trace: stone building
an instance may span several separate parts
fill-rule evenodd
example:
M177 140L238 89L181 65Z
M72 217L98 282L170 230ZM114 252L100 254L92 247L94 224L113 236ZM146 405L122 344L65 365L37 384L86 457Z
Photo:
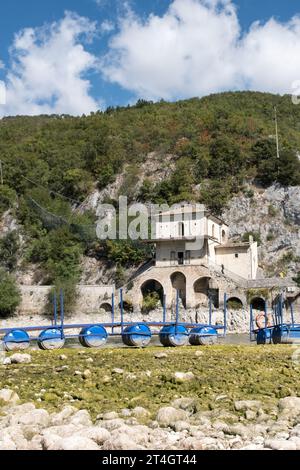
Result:
M183 306L185 309L207 307L210 298L216 308L223 306L224 294L228 294L226 298L239 304L241 308L247 306L249 290L268 288L273 285L285 287L291 285L291 280L283 279L269 280L257 279L258 261L257 243L250 236L248 242L230 242L229 237L229 227L224 221L205 210L201 210L196 206L190 205L170 211L160 213L156 216L154 236L145 242L155 244L155 254L152 260L135 273L127 287L126 294L135 307L141 307L144 297L156 291L162 303L165 294L167 308L174 308L177 289ZM263 302L263 298L258 299Z

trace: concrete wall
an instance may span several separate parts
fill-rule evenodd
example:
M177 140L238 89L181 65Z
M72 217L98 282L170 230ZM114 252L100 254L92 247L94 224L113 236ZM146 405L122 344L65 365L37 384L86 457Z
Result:
M224 265L225 269L227 269L233 272L246 279L255 279L257 272L257 245L258 244L254 243L247 248L237 246L232 248L219 246L216 252L216 258L215 260L218 265ZM235 256L238 255L238 258Z
M111 303L111 296L115 289L114 286L100 286L96 285L94 286L78 286L78 300L75 308L75 312L82 313L97 313L103 303ZM18 311L19 314L29 315L36 314L43 314L46 306L48 295L51 289L51 286L20 286L22 297L22 301Z

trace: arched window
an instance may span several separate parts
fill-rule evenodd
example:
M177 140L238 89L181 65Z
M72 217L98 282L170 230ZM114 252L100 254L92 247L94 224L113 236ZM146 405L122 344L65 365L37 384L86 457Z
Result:
M212 228L212 237L215 238L215 226L213 223Z

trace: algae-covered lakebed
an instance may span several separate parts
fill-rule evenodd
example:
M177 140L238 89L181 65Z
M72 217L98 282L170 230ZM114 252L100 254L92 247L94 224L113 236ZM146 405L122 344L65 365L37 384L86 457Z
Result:
M16 390L22 402L33 401L38 406L54 411L69 403L81 409L88 409L94 418L100 413L106 411L118 411L124 408L145 407L153 414L161 407L180 397L193 397L196 401L199 411L218 408L232 410L235 400L248 399L260 399L267 407L279 398L290 396L300 396L300 366L291 359L296 349L290 346L274 345L260 347L222 345L213 347L172 349L153 347L146 349L115 349L89 350L68 349L57 351L30 351L32 363L0 366L0 389L6 387ZM174 376L174 372L193 372L194 378L179 383ZM162 352L164 357L157 358Z

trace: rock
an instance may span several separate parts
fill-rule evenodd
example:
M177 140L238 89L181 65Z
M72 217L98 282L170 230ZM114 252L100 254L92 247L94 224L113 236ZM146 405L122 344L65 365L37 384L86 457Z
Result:
M67 356L63 354L59 356L59 358L62 362L63 361L67 360Z
M94 362L93 358L90 357L86 359L86 362L89 363L93 363Z
M35 409L27 413L15 417L18 424L30 426L39 426L43 428L49 426L50 422L50 418L49 414L46 410L42 409Z
M99 450L99 448L97 444L91 439L87 437L79 436L71 436L71 437L63 439L60 444L62 450Z
M128 409L124 408L126 409L122 409L121 412L121 416L124 416L122 417L127 418L131 416L132 415L132 411Z
M191 426L187 421L176 421L174 425L174 428L175 432L180 433L178 432L186 431L190 430Z
M0 362L2 365L6 366L11 364L11 359L8 357L6 357L2 359L2 362Z
M16 446L18 450L27 450L28 444L26 438L24 437L23 430L21 426L12 426L5 429L6 434L7 434L14 443Z
M86 369L83 373L83 378L86 379L90 378L92 375L91 371L88 369Z
M43 436L41 440L41 445L43 450L62 450L62 438L54 434L47 433L47 435Z
M256 419L257 414L256 412L251 410L247 410L245 414L246 415L246 419L248 420L252 420Z
M103 414L103 418L101 419L106 420L111 420L118 419L119 417L118 413L114 412L108 412Z
M156 419L156 420L161 426L165 426L165 427L169 426L173 424L177 421L185 421L187 417L187 413L183 410L174 408L175 407L164 407L160 409L159 410L157 414Z
M9 450L17 450L17 446L16 445L10 437L6 435L2 435L0 439L0 451Z
M19 401L19 397L13 390L7 389L4 389L0 390L0 400L4 401L6 403L12 404L14 405L18 403Z
M199 350L195 352L195 356L198 357L200 357L204 355L204 352Z
M261 407L261 403L260 401L252 400L245 400L241 401L235 401L234 404L236 410L238 411L257 410Z
M153 356L157 359L163 359L168 357L168 354L164 352L159 352L157 353Z
M83 426L91 426L92 424L91 418L90 415L87 410L81 410L77 412L70 418L69 423L78 426L82 425Z
M74 372L74 376L82 376L82 372L77 370Z
M176 408L182 409L186 411L195 412L197 405L195 399L187 397L183 398L181 398L174 400L170 405Z
M84 433L85 437L91 439L99 445L101 445L106 441L110 439L111 435L109 431L101 427L97 426L87 429Z
M14 364L20 364L31 363L31 356L30 354L26 354L16 353L11 356L10 357L11 363Z
M114 374L122 375L124 372L124 370L119 368L114 368L112 371L113 375Z
M103 447L102 445L102 450L136 450L137 446L136 442L130 437L129 437L125 434L121 434L117 436L112 438L111 438L104 442Z
M129 426L125 424L118 429L113 430L111 434L112 439L113 438L117 438L122 435L125 435L137 444L142 445L147 445L149 438L150 431L148 427L140 425L137 425Z
M193 372L189 372L185 373L181 372L175 372L174 375L175 381L179 383L185 382L188 381L195 379Z
M109 420L105 421L101 421L98 423L97 424L111 432L112 431L119 428L124 425L124 419L119 418L117 419Z
M110 377L106 375L104 377L103 375L102 382L104 384L111 382L111 377Z
M289 442L293 442L296 446L296 450L300 450L300 437L294 436L292 436L289 440Z
M63 424L73 415L78 411L76 408L69 405L67 406L65 406L62 411L51 416L51 424L54 426L58 426Z
M53 426L52 426L42 431L41 434L42 437L53 436L55 435L62 438L67 438L78 433L78 432L82 432L83 428L85 431L87 428L83 426L79 426L72 424L63 424L65 425Z
M297 450L297 446L295 442L291 441L275 439L269 439L265 440L265 447L269 448L273 450Z
M300 412L300 397L287 397L279 400L278 404L279 410L282 414L286 415L290 418L296 417Z
M132 411L133 416L137 418L146 418L150 416L150 412L144 408L142 407L135 407Z

